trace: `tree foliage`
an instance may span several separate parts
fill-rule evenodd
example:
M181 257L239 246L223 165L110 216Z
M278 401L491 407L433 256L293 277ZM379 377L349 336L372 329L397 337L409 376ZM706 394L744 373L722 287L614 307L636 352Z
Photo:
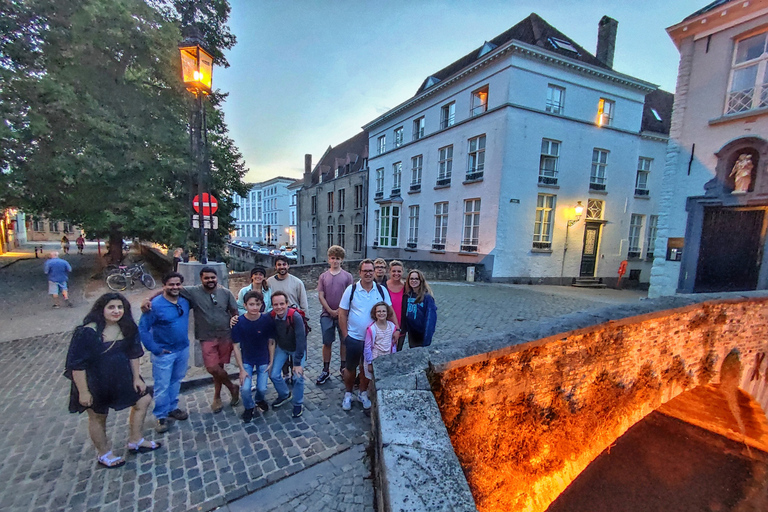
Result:
M63 2L56 0L4 0L0 14L4 30L0 38L0 101L4 118L0 161L3 171L0 183L5 200L29 212L80 224L90 236L109 237L115 242L124 235L170 245L189 244L196 239L189 226L191 195L195 190L197 171L190 150L189 127L192 97L181 85L177 45L181 38L178 20L143 0L86 0ZM206 106L209 120L214 192L218 197L242 190L243 163L217 108L218 97ZM223 200L219 211L221 235L225 235L230 225L232 205ZM235 44L227 29L219 35L224 44ZM217 18L224 28L229 5ZM198 0L173 4L201 4Z

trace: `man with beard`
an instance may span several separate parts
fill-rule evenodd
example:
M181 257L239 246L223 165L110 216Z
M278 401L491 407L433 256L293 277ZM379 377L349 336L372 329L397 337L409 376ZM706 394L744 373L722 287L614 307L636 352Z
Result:
M151 301L151 310L141 315L139 329L142 342L148 351L152 353L152 369L154 384L154 396L155 404L153 413L157 419L156 431L161 434L169 429L168 418L182 421L188 419L188 414L178 407L180 384L187 371L189 352L188 330L190 305L188 300L180 296L184 276L174 271L163 276L163 293Z
M304 283L298 278L289 273L289 261L287 257L281 255L276 257L275 266L275 274L266 281L273 294L278 291L284 292L288 300L288 306L298 306L306 315L308 311L307 295Z

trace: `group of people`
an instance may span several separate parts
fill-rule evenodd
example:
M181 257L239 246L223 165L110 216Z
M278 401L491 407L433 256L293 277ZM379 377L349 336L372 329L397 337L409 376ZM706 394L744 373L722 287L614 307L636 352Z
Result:
M167 432L173 421L185 421L189 414L179 406L180 384L187 370L189 354L188 324L190 311L195 311L195 337L200 341L204 364L214 383L212 413L223 411L221 389L227 387L232 408L243 402L242 420L247 424L256 415L291 402L294 419L303 414L307 336L310 331L305 283L289 272L289 260L283 256L276 257L274 276L267 278L267 268L258 265L250 271L250 283L235 296L219 285L216 269L204 266L200 271L200 286L183 286L184 277L175 271L162 276L163 291L141 304L142 315L137 326L127 299L117 292L100 297L72 337L64 373L71 379L70 412L88 412L90 436L98 452L98 463L109 468L123 466L125 460L112 454L105 430L108 409L120 410L131 406L128 451L142 453L160 448L160 443L144 439L141 434L150 399L139 371L139 359L146 350L151 352L157 434ZM342 378L346 389L341 408L351 411L354 386L359 386L357 398L365 411L372 406L367 391L373 375L372 361L378 356L402 350L406 336L410 347L430 346L435 329L437 307L430 287L421 271L411 269L403 282L403 263L364 259L358 267L359 280L355 283L351 274L341 268L346 252L338 245L328 249L329 269L318 278L318 296L322 309L320 324L323 346L323 369L315 383L320 386L329 381L332 346L338 336ZM239 371L239 386L231 382L224 367L234 354ZM278 396L270 405L266 400L267 386L270 379Z
M76 245L78 250L78 254L82 256L85 244L85 240L82 233L76 238ZM70 246L70 241L68 237L64 234L60 242L62 250L65 254L69 254Z

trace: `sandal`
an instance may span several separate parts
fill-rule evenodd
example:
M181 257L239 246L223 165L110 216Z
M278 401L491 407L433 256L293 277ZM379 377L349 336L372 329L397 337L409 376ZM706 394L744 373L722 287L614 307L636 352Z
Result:
M137 454L150 452L161 448L161 443L153 441L146 441L150 444L148 446L143 444L145 441L144 437L136 443L128 443L128 450L132 453Z
M114 456L111 451L108 452L98 457L98 463L106 468L115 468L123 466L125 464L125 460L122 457Z

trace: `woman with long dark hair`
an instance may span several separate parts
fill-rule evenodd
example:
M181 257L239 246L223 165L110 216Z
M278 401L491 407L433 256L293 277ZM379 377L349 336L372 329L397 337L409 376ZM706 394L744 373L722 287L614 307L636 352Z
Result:
M431 288L427 282L423 272L415 269L408 272L402 304L401 321L401 331L408 334L409 348L420 347L425 347L431 344L436 325L437 309ZM398 351L403 347L399 342Z
M144 419L151 400L139 370L139 359L143 354L137 326L132 316L130 304L124 296L118 293L107 293L99 298L73 335L67 357L65 374L72 380L69 408L70 413L88 412L89 434L98 454L98 464L110 468L121 467L125 462L124 458L113 455L106 433L106 422L109 409L120 410L130 407L128 450L134 453L143 453L160 448L160 443L145 440L142 435Z

